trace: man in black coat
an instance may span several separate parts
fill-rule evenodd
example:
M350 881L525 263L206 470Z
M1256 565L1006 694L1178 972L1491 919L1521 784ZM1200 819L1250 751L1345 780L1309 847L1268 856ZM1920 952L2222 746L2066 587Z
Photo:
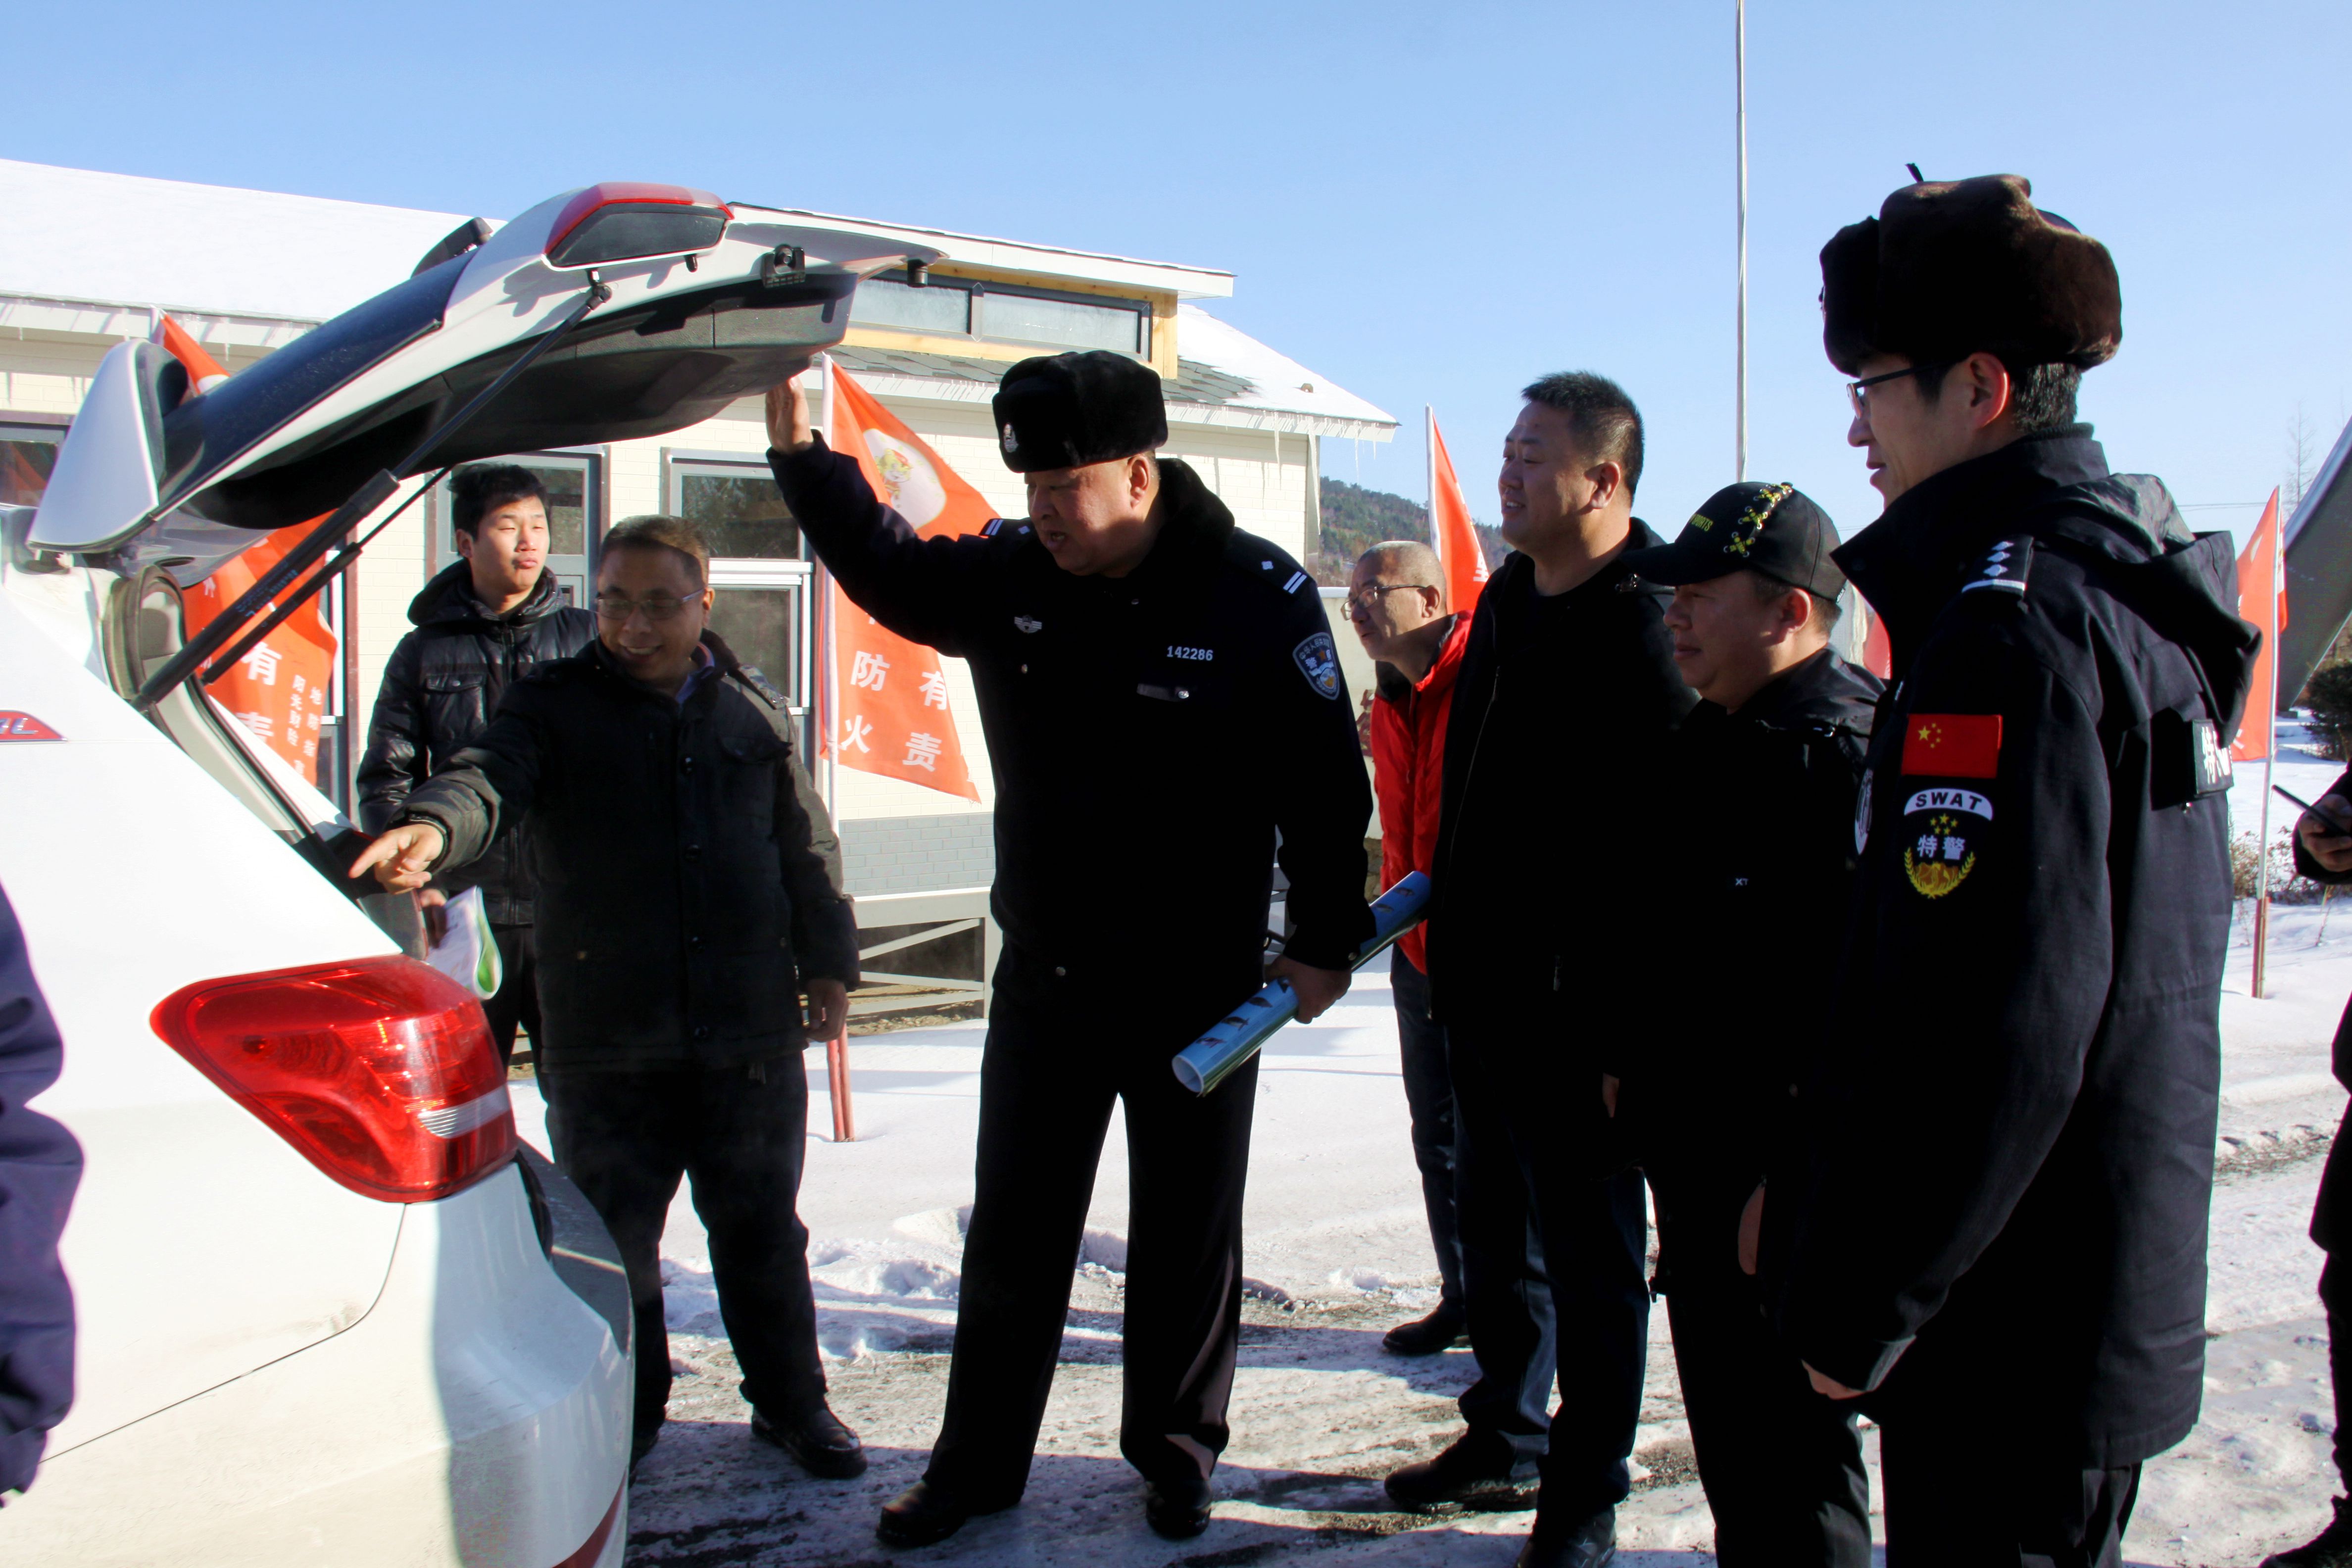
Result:
M944 1422L923 1481L885 1508L877 1532L895 1545L930 1542L1021 1499L1055 1363L1095 1168L1115 1100L1126 1109L1131 1189L1121 1451L1147 1480L1146 1521L1173 1539L1203 1530L1238 1349L1244 1183L1255 1085L1255 1062L1204 1098L1181 1089L1170 1058L1259 986L1277 830L1293 932L1271 970L1291 980L1308 1019L1345 993L1349 957L1372 931L1363 895L1369 793L1337 656L1316 584L1277 547L1245 532L1187 464L1152 455L1168 435L1158 374L1128 356L1096 351L1024 360L1007 370L992 408L1005 461L1027 479L1030 521L993 521L978 535L925 540L876 498L854 459L824 447L796 384L770 395L771 461L782 495L824 563L856 603L894 632L970 661L996 784L993 910L1005 936L982 1067L976 1176Z
M2087 426L2072 423L2079 372L2110 357L2120 337L2119 286L2105 247L2033 205L2023 179L2000 176L1906 187L1823 249L1825 339L1832 361L1853 377L1852 444L1864 447L1887 510L1837 560L1886 622L1896 684L1881 705L1855 826L1863 861L1824 1067L1803 1089L1810 1152L1805 1179L1766 1201L1766 1269L1779 1274L1780 1329L1823 1394L1862 1401L1880 1424L1891 1563L2117 1563L2142 1466L2194 1426L2202 1390L2207 1218L2219 1097L2219 996L2231 912L2226 750L2246 693L2255 632L2235 616L2233 555L2225 534L2192 540L2157 479L2111 474Z
M1627 1052L1619 1115L1631 1125L1657 1211L1661 1255L1653 1289L1666 1298L1684 1401L1722 1564L1866 1568L1872 1558L1867 1479L1853 1413L1814 1394L1797 1358L1770 1333L1756 1274L1754 1229L1768 1173L1790 1142L1796 1087L1820 1045L1854 868L1853 813L1880 683L1830 648L1844 578L1831 556L1840 540L1827 514L1791 485L1747 482L1727 487L1706 500L1674 544L1628 555L1629 569L1677 590L1664 615L1679 669L1701 699L1665 750L1652 838L1664 857L1642 888L1652 942L1642 988L1659 1002L1650 1030Z
M505 689L539 664L577 654L595 638L594 619L586 609L568 605L555 578L544 571L549 538L544 485L520 465L485 463L460 468L448 484L454 536L461 559L434 577L415 596L407 613L415 628L396 645L386 666L370 722L368 745L357 773L358 814L362 830L376 834L398 818L412 790L484 732ZM541 1029L526 837L520 830L489 846L480 858L420 890L420 898L437 905L470 888L479 888L501 959L502 984L484 1007L503 1059L510 1057L519 1025L536 1040Z
M62 1040L32 970L22 930L5 893L0 893L0 1493L23 1490L33 1483L49 1430L65 1418L73 1398L75 1322L72 1292L59 1260L58 1245L82 1168L81 1150L64 1126L29 1108L27 1102L55 1082L62 1068Z
M1524 1568L1598 1568L1614 1553L1613 1507L1626 1496L1647 1351L1644 1195L1603 1102L1603 1074L1646 1026L1646 1002L1629 983L1647 935L1629 915L1641 880L1656 874L1633 826L1646 762L1695 700L1676 670L1662 616L1666 592L1641 581L1625 557L1660 541L1631 510L1643 460L1640 416L1621 387L1601 376L1572 372L1536 381L1507 443L1499 484L1503 533L1516 547L1481 592L1448 719L1428 945L1432 1015L1446 1026L1456 1105L1456 1189L1468 1330L1481 1377L1460 1401L1468 1430L1439 1456L1391 1473L1385 1487L1398 1503L1415 1510L1523 1508L1540 1479L1538 1521L1519 1561Z
M2339 1258L2352 1253L2352 1153L2347 1153L2347 1135L2352 1132L2352 1112L2348 1112L2329 1150L2309 1232L2326 1258L2317 1284L2328 1327L2330 1372L2337 1412L2352 1409L2352 1261L2339 1266ZM2301 875L2331 886L2352 882L2352 773L2346 773L2298 820L2294 835L2294 863ZM2310 1542L2266 1559L2262 1568L2352 1568L2352 1497L2337 1497L2330 1524ZM2338 1083L2352 1089L2352 1006L2347 1006L2332 1044L2332 1070ZM2344 1436L2340 1413L2333 1458L2347 1494L2352 1494L2352 1440Z
M469 861L527 818L542 953L539 1075L556 1161L613 1231L629 1277L636 1321L635 1457L656 1441L670 1383L657 1246L682 1175L708 1231L721 1316L740 1366L754 1436L782 1447L814 1475L846 1479L866 1468L857 1438L826 1409L803 1228L794 1211L806 1130L805 1042L838 1034L857 970L856 935L828 816L792 752L793 721L782 699L709 631L708 551L686 521L650 516L619 523L606 535L595 585L600 639L579 655L539 667L509 689L488 729L409 795L399 819L353 865L397 891Z

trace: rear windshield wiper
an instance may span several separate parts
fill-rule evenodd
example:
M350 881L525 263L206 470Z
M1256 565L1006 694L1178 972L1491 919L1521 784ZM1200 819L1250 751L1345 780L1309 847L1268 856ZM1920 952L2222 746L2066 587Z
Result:
M143 685L132 699L133 707L146 713L194 674L209 686L222 678L263 638L356 560L365 545L450 470L445 468L363 537L348 544L282 600L278 595L397 490L397 474L421 472L433 451L474 418L535 361L567 337L595 308L612 296L593 268L586 274L591 286L567 317L529 346L507 369L448 420L440 425L394 467L380 470L227 608L210 622ZM247 625L267 608L269 613L257 625ZM234 640L227 654L215 658Z

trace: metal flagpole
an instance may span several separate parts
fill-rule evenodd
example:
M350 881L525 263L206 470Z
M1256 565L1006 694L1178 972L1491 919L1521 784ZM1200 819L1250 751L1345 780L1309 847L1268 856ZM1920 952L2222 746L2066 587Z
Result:
M2283 590L2283 521L2279 516L2274 502L2271 512L2273 574L2271 601L2265 621L2270 646L2269 674L2263 717L2266 734L2263 798L2257 843L2258 858L2251 992L2255 1000L2264 997L2269 900L2268 893L2270 861L2269 828L2276 736L2278 602Z
M1736 127L1738 178L1738 272L1735 480L1744 480L1748 443L1748 163L1745 92L1745 0L1735 0Z
M1424 450L1425 458L1427 510L1426 514L1431 544L1440 562L1442 580L1445 566L1444 543L1435 513L1435 436L1433 406L1424 405Z

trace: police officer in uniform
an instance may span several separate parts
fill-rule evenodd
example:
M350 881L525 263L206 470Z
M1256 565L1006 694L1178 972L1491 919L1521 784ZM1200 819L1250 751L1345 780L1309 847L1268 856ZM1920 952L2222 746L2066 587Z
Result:
M1796 1085L1819 1047L1855 863L1851 822L1880 683L1830 647L1844 579L1831 555L1841 541L1827 513L1791 484L1748 481L1727 487L1706 501L1672 544L1628 553L1628 569L1676 590L1664 617L1680 673L1701 699L1666 748L1657 800L1666 861L1646 885L1654 903L1644 928L1674 935L1651 947L1644 992L1666 999L1628 1056L1618 1115L1631 1125L1657 1212L1660 1259L1653 1288L1667 1300L1682 1394L1722 1563L1867 1568L1872 1556L1867 1480L1852 1411L1814 1394L1797 1358L1776 1340L1762 1314L1752 1229L1769 1169L1790 1139Z
M2192 538L2158 479L2114 474L2073 406L2081 371L2112 356L2120 338L2119 283L2105 247L2033 204L2025 180L2007 175L1906 186L1822 250L1825 347L1852 382L1852 429L1887 504L1882 518L1837 552L1838 563L1886 621L1895 683L1880 706L1855 822L1861 858L1845 964L1822 1069L1803 1089L1810 1152L1801 1183L1773 1185L1764 1205L1764 1268L1779 1279L1779 1323L1817 1390L1866 1408L1881 1425L1889 1562L1896 1568L1935 1563L2117 1563L2143 1462L2185 1436L2199 1415L2203 1363L2206 1235L2217 1110L2220 991L2231 913L2226 749L2248 688L2255 633L2234 615L2233 556L2226 535Z
M814 430L796 384L770 395L771 461L783 497L822 560L857 605L896 633L970 661L997 787L993 912L1005 935L982 1070L977 1168L945 1418L923 1481L884 1508L877 1532L887 1543L922 1544L1020 1500L1052 1379L1096 1164L1114 1100L1124 1101L1131 1184L1121 1451L1147 1480L1146 1521L1180 1540L1204 1529L1238 1343L1244 1181L1255 1089L1255 1064L1202 1099L1178 1084L1169 1058L1259 985L1277 832L1294 932L1271 970L1292 980L1308 1018L1344 994L1349 956L1370 935L1363 843L1370 803L1349 706L1316 584L1278 547L1245 532L1187 464L1153 456L1168 435L1158 374L1128 356L1099 351L1027 359L1007 370L992 405L1003 460L1026 478L1031 514L962 538L921 540Z

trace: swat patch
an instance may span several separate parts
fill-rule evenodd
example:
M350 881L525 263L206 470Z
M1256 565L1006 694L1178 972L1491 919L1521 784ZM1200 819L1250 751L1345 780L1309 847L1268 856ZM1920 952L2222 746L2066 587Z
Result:
M1336 700L1340 697L1341 684L1339 662L1333 639L1328 632L1318 632L1301 641L1293 650L1294 660L1312 689L1322 697Z
M1955 788L1931 788L1917 791L1906 803L1903 813L1906 817L1931 811L1947 811L1969 814L1990 822L1993 816L1993 806L1990 798L1977 792Z
M1928 900L1941 900L1956 890L1972 873L1979 857L1974 845L1977 826L1969 821L1971 807L1956 805L1906 812L1905 818L1906 843L1901 856L1906 879L1915 890ZM1983 803L1985 809L1978 817L1979 822L1990 822L1990 803L1966 791L1923 791L1913 797L1915 803L1931 795L1955 795Z

